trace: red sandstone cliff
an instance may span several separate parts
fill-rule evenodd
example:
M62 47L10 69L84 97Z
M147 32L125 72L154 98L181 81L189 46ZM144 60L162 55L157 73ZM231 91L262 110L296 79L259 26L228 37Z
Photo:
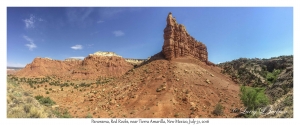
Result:
M16 76L23 77L36 77L55 76L60 78L73 80L88 79L96 79L100 77L118 77L122 75L132 68L133 68L133 66L127 62L122 57L114 55L105 55L107 54L100 55L96 55L104 52L98 52L95 54L91 54L83 60L69 59L68 59L64 61L57 60L53 60L48 58L35 58L32 63L26 65L26 67L15 73Z
M84 59L81 64L82 65L77 66L73 71L72 69L72 77L75 78L93 79L97 79L99 76L104 77L118 77L123 75L124 74L133 67L130 63L126 62L122 57L114 56L104 56L94 55L90 55Z
M173 18L171 13L170 12L167 18L167 25L165 29L164 30L164 42L163 49L162 51L166 59L171 60L175 58L184 57L190 57L195 58L207 63L208 61L208 55L206 46L203 43L199 42L189 35L184 26L176 22L175 18Z

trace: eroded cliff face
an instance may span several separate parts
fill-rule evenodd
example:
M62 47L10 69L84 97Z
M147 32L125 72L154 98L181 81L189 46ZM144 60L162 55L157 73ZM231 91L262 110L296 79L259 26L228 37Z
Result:
M165 29L164 30L164 42L163 49L162 51L166 59L171 60L176 58L185 57L190 57L201 60L202 61L208 63L208 55L206 46L202 43L196 40L191 36L188 33L183 25L176 22L175 18L172 17L172 13L169 13L166 22L167 20L167 25Z
M99 77L118 77L123 75L124 74L129 70L133 68L133 66L132 65L125 61L125 59L119 56L112 56L94 55L90 55L83 60L81 65L76 67L73 71L72 69L72 77L77 78L92 79L96 79Z
M36 57L32 62L32 63L26 65L25 68L22 69L16 73L17 76L26 77L41 77L54 75L55 76L61 76L65 75L63 73L69 71L76 66L81 64L82 62L81 60L73 61L65 61L55 60L48 58L44 58Z
M29 64L24 68L17 72L15 75L22 77L38 77L55 76L64 79L72 80L91 79L96 79L100 77L118 77L122 75L132 68L134 67L127 62L120 56L112 52L95 52L97 53L91 54L82 60L76 59L66 59L63 61L59 60L55 60L48 58L40 58L38 57L34 59L32 63Z

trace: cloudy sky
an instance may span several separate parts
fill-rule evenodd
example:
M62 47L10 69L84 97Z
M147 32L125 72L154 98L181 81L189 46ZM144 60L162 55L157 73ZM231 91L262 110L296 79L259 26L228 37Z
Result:
M228 8L190 7L186 8L182 7L170 7L160 8L156 7L132 8L122 8L118 7L114 8L90 8L74 8L70 7L64 8L58 8L54 7L48 8L43 7L37 8L28 7L24 8L18 7L7 7L7 66L24 66L32 61L35 57L48 57L53 59L62 60L69 58L83 58L92 53L99 51L111 51L126 58L133 58L144 59L153 55L161 51L163 43L163 31L166 25L166 18L169 12L172 12L178 23L185 25L188 32L196 39L206 44L208 50L209 60L215 63L228 61L242 57L251 58L268 58L276 56L293 54L293 8L251 8L247 7L239 8Z

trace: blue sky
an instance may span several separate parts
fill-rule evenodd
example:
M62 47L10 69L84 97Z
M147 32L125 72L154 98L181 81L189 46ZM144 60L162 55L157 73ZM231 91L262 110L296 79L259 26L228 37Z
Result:
M277 8L271 7L260 8L242 7L166 7L162 8L156 7L133 8L125 7L105 8L101 7L93 8L89 7L85 8L59 8L53 7L47 8L43 7L39 8L25 7L7 7L7 66L24 66L32 61L35 57L48 57L53 59L62 60L72 57L82 58L97 51L111 51L126 58L137 58L141 59L149 57L161 51L163 43L163 31L166 25L166 17L170 11L179 23L185 25L186 29L193 37L207 46L210 61L216 63L228 61L242 57L251 58L268 58L276 56L293 54L293 7L281 7Z

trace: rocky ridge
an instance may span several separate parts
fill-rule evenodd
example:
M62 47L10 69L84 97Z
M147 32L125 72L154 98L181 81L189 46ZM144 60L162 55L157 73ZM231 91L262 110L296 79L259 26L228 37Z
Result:
M109 52L97 51L99 52L95 52L94 54L88 54L92 56L92 55L101 56L111 56L122 57L113 52Z
M48 58L42 58L38 57L34 59L32 63L28 64L22 69L15 74L16 76L25 77L40 77L53 76L65 79L75 80L86 79L92 79L90 80L96 79L99 77L118 77L122 75L132 68L134 67L127 62L120 56L112 52L95 52L97 53L91 54L82 60L78 59L70 58L66 59L63 61L59 60L55 60Z
M252 59L242 58L227 62L219 64L217 65L222 68L222 73L230 76L232 80L238 84L250 86L255 87L262 87L266 89L265 94L269 97L270 106L273 106L273 110L285 110L286 113L281 113L281 116L276 115L272 116L268 115L263 117L293 117L293 99L288 97L293 97L293 55L285 56L273 57L269 59L262 59L256 58Z
M135 59L129 58L125 58L125 62L126 61L132 64L133 65L138 65L148 60L149 59Z

